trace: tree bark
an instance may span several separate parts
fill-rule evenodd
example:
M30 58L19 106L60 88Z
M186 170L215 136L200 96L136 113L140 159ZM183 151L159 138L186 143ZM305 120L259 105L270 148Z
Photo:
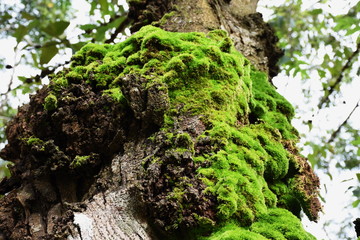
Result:
M168 61L169 52L178 50L173 45L161 42L155 35L164 34L153 28L148 28L149 36L132 38L127 45L119 45L120 52L110 70L98 70L110 55L103 54L111 48L107 45L102 47L89 45L73 57L71 69L60 72L49 86L42 89L32 97L30 103L20 108L18 114L7 129L8 144L1 152L1 157L13 162L11 178L3 180L0 184L0 194L6 194L0 201L0 239L208 239L218 239L214 229L226 223L219 213L219 204L227 202L210 190L205 181L199 181L207 174L197 172L211 165L211 161L199 162L193 160L202 157L220 156L226 147L222 141L228 141L242 149L245 143L238 143L236 139L216 138L211 135L217 122L212 113L201 112L204 106L184 111L188 103L176 100L172 94L181 82L171 85L173 71L163 72L126 72L127 66L152 63L155 69L159 62ZM250 79L255 68L265 73L271 78L279 72L276 63L283 52L275 46L277 40L269 25L263 22L261 14L256 13L257 0L131 0L130 4L129 17L133 20L132 31L137 32L144 26L150 24L170 32L202 32L209 35L182 35L178 38L218 39L224 43L218 48L226 54L232 53L232 48L223 32L212 31L218 29L226 30L232 40L236 49L246 57L241 66L244 70L238 70L239 78ZM259 134L256 140L265 146L263 162L277 154L270 146L282 146L281 154L287 154L287 168L280 173L259 170L260 181L270 193L261 201L247 192L250 207L253 201L270 208L279 207L287 209L297 215L302 208L314 221L321 207L317 198L319 182L304 158L300 156L294 144L297 140L293 129L288 133L272 126L259 129L269 134L269 139ZM248 99L243 110L237 110L229 124L230 128L244 134L244 127L256 128L267 121L261 118L270 107L253 104L249 99L260 100L261 93L251 92L251 84L241 83L231 94L223 96L221 91L211 90L211 100L215 105L213 112L228 108L227 98ZM266 216L255 211L251 213L238 211L228 218L237 220L241 226L261 234L255 227L256 220ZM173 66L169 62L167 68L173 67L178 74L192 67L193 55L189 54L179 60L173 59ZM207 69L204 74L211 72L212 62L206 62L187 73L186 80L201 79L201 70ZM286 104L278 100L276 110L289 121L291 113ZM224 71L213 73L218 82L228 80L227 64ZM151 49L141 55L131 50L134 46ZM109 87L118 84L120 91L118 99ZM123 70L121 77L112 74L112 69ZM279 190L278 185L287 186L291 191ZM111 84L99 81L110 78ZM164 82L156 81L163 74ZM214 51L211 46L203 52ZM91 71L83 65L94 66ZM64 78L68 82L61 86ZM270 86L262 90L267 93ZM211 61L218 61L215 56ZM250 67L248 59L254 67Z
M237 50L247 58L260 70L268 73L270 77L276 76L279 70L276 64L278 60L282 55L282 51L276 46L277 38L269 25L263 21L261 14L256 12L257 0L203 0L153 1L134 1L134 4L130 6L130 15L134 20L132 28L133 32L139 30L143 26L149 23L146 19L165 30L177 32L206 32L216 29L224 29L229 33ZM170 16L165 15L172 11L174 14Z

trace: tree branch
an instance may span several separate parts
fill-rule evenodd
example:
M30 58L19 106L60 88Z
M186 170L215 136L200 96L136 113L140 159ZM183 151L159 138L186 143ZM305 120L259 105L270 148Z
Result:
M328 141L328 143L329 143L333 142L338 135L341 130L341 129L348 121L351 117L354 112L355 112L356 108L360 106L359 103L360 105L360 98L357 103L348 116L343 122L337 129L338 130L334 131Z
M360 43L358 43L357 46L357 48L347 60L345 64L342 68L340 74L333 85L331 85L329 91L327 95L325 92L325 94L320 101L319 105L318 103L318 108L321 109L325 103L329 101L329 96L334 92L336 87L340 84L344 76L344 71L351 67L351 63L352 61L359 52L360 50Z
M119 34L120 33L124 31L126 27L128 27L129 26L131 22L130 18L126 16L125 20L118 26L113 34L112 33L110 39L108 39L104 42L107 43L113 43L116 38Z

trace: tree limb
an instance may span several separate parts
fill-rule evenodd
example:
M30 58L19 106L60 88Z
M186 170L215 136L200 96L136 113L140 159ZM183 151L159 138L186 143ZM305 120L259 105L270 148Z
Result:
M354 112L355 112L356 108L360 106L359 103L360 105L360 98L357 103L348 116L343 122L337 129L337 130L333 132L329 140L328 139L328 143L330 143L334 141L334 140L338 135L341 130L341 129L348 121Z
M320 101L319 105L318 103L318 108L321 109L325 103L329 101L329 96L334 92L336 87L340 84L344 76L344 72L351 67L351 63L355 56L359 54L360 48L360 43L358 43L357 46L357 48L347 60L345 64L342 68L340 74L333 85L331 85L329 91L327 95L325 92L325 94Z

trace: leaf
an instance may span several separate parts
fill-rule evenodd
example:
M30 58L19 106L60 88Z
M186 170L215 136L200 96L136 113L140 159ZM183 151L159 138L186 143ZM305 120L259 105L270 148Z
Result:
M89 12L90 15L93 16L95 12L94 12L98 3L96 2L98 1L93 0L91 3L91 8Z
M46 64L58 53L58 49L56 45L56 42L50 42L46 44L41 48L40 63L41 65Z
M310 11L309 10L309 14L314 15L318 15L324 12L323 11L322 9L314 9Z
M357 173L356 175L359 182L360 182L360 173Z
M19 26L14 33L13 36L14 37L16 38L17 43L21 42L24 37L28 32L28 28L22 25L19 25Z
M354 179L352 178L348 179L345 179L341 181L341 183L351 181ZM350 186L349 188L351 188Z
M69 26L70 22L64 21L56 21L58 22L53 22L49 24L44 28L43 27L43 31L51 36L56 37L57 37L63 33L68 26Z
M320 69L317 69L318 75L321 77L319 78L324 78L326 74L326 72Z
M27 78L23 76L18 76L18 79L24 83L26 82Z
M37 18L28 13L24 11L22 11L21 14L22 18L26 19L27 20L33 20Z
M352 141L351 140L351 144L355 146L360 145L360 138L358 138Z
M332 174L328 172L327 174L332 182L333 178Z
M83 24L85 25L80 25L79 27L80 29L85 31L90 30L92 30L96 28L98 26L94 24Z
M33 60L33 64L35 68L39 68L38 58L37 54L33 53L31 53L32 58Z
M0 23L6 22L7 21L13 17L7 12L6 13L2 12L2 15L0 17Z
M86 42L78 42L74 44L71 44L71 48L73 52L74 53L79 50L85 45L88 43Z
M356 26L356 27L352 29L348 29L346 35L346 36L351 35L359 31L360 31L360 26Z
M94 37L97 42L100 42L104 40L106 31L108 30L108 27L106 26L102 26L98 28L96 32L95 37Z
M107 15L109 12L109 4L107 0L99 0L100 8L102 16Z
M355 201L352 203L352 206L355 208L359 205L360 201L360 199Z
M353 24L356 24L356 19L352 17L346 16L347 17L341 16L340 17L336 19L336 21L337 25L333 28L335 30L333 31L345 30L350 29Z

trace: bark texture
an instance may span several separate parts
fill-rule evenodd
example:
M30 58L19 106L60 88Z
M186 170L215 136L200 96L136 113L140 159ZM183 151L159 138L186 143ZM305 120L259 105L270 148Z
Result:
M269 25L263 21L261 14L256 12L257 0L180 0L176 1L146 0L140 1L132 1L129 14L134 20L132 31L138 31L140 27L151 23L164 29L169 31L180 32L207 32L216 29L224 29L229 33L237 50L247 58L260 70L269 74L270 78L277 75L279 69L276 64L278 60L284 53L276 46L277 38Z
M123 43L114 46L89 44L73 56L71 68L58 73L50 83L31 98L30 103L20 108L18 114L6 130L9 144L1 151L0 157L13 162L12 177L0 182L0 194L6 194L0 201L0 238L11 239L224 239L228 236L261 239L283 237L287 239L314 239L304 231L295 215L302 209L315 221L321 207L317 198L319 184L318 179L294 145L298 139L296 131L289 123L294 113L290 105L268 84L266 75L273 76L278 72L276 63L282 52L275 46L276 38L270 28L255 11L257 1L201 0L131 0L129 16L133 21L132 32L137 32L142 26L151 24L171 32L204 32L187 34L171 34L154 27L146 27ZM269 233L267 226L278 219L288 219L279 223L278 228ZM227 221L236 221L238 225L230 225ZM258 69L266 74L259 73L248 60Z

